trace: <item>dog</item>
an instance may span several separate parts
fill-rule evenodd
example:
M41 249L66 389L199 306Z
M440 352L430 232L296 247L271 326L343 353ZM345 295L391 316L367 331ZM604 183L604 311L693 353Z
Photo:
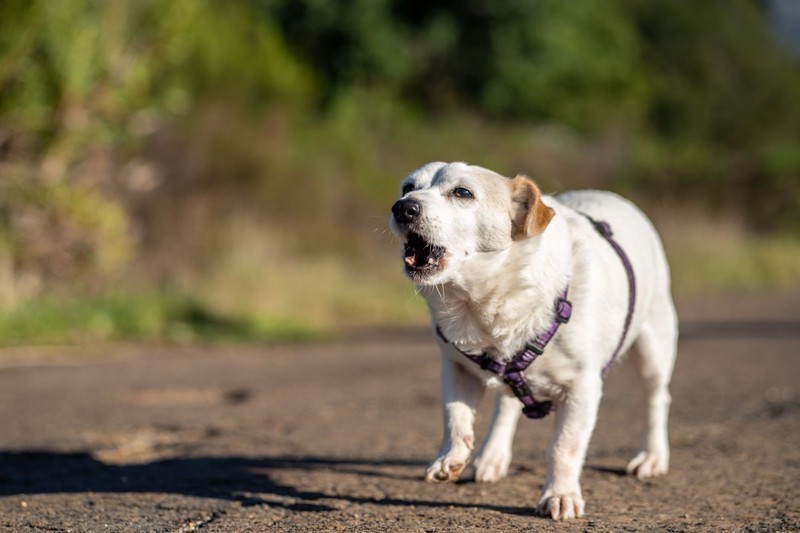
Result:
M611 192L586 190L543 196L535 182L521 174L509 179L487 169L460 162L432 162L412 172L402 181L400 199L393 204L390 228L403 242L404 270L428 305L441 355L441 390L445 432L439 453L424 473L427 481L455 481L468 464L475 442L473 426L476 409L486 387L497 391L497 401L489 432L473 463L477 482L494 482L506 477L512 457L512 439L526 398L511 389L527 389L529 403L547 407L555 410L555 432L548 454L547 476L537 508L539 514L559 520L583 517L585 506L579 480L601 399L604 371L618 354L635 347L629 355L642 378L647 398L647 415L641 449L627 465L627 472L642 479L667 473L670 464L667 422L671 398L668 390L677 350L678 322L670 288L670 273L664 250L654 226L634 204ZM515 385L497 369L509 364L545 333L551 336L541 355L521 372ZM562 303L568 312L560 316Z

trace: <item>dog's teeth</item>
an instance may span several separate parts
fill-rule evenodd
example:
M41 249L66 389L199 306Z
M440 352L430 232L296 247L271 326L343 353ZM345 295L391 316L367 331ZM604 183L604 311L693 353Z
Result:
M413 266L414 265L416 261L415 256L411 255L412 256L406 256L404 259L405 264L409 266Z

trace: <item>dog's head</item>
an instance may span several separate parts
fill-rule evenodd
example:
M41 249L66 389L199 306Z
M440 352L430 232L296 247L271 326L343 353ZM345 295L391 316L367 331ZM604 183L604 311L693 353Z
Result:
M419 285L432 285L447 282L460 265L483 253L498 252L509 248L513 243L542 233L554 215L554 210L542 203L540 191L534 182L522 175L509 179L487 169L458 162L450 163L435 162L427 164L408 175L401 184L401 197L392 205L391 229L405 241L404 262L407 275Z

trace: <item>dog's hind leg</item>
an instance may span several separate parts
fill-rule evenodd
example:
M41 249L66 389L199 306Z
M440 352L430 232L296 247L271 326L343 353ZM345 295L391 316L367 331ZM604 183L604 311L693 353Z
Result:
M453 361L444 351L441 357L442 404L444 421L444 434L439 456L426 470L425 477L426 481L452 481L457 479L467 464L474 446L474 422L476 408L483 394L484 386L481 380Z
M636 348L631 354L631 358L639 370L647 397L647 418L640 451L630 462L627 467L627 472L642 479L667 473L669 468L668 415L671 399L668 388L673 370L677 349L677 317L672 299L667 293L656 297L652 308L642 327L635 344Z
M497 401L489 432L480 452L475 460L475 480L479 482L494 482L504 478L507 474L512 457L512 444L516 428L521 412L522 405L517 398L500 391L497 394Z

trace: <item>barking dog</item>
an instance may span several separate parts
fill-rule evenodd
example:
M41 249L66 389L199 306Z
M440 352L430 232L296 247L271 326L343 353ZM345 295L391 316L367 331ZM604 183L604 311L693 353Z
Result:
M473 423L477 404L486 387L498 390L497 403L490 430L474 462L476 481L493 482L506 476L511 459L513 435L523 406L527 416L538 419L553 408L557 427L549 450L547 478L538 505L539 513L559 520L583 516L584 504L579 479L600 402L603 374L617 356L635 345L630 357L641 374L647 397L647 418L640 451L629 463L626 471L642 479L666 473L669 465L667 422L670 399L668 388L676 355L677 319L671 295L669 270L660 239L648 219L631 203L610 192L579 191L543 197L535 183L522 175L509 179L484 168L458 163L434 162L421 167L402 180L400 199L392 206L391 228L405 243L403 256L406 274L415 283L428 304L441 354L441 377L444 436L439 454L424 474L427 481L456 480L467 465L474 446Z

